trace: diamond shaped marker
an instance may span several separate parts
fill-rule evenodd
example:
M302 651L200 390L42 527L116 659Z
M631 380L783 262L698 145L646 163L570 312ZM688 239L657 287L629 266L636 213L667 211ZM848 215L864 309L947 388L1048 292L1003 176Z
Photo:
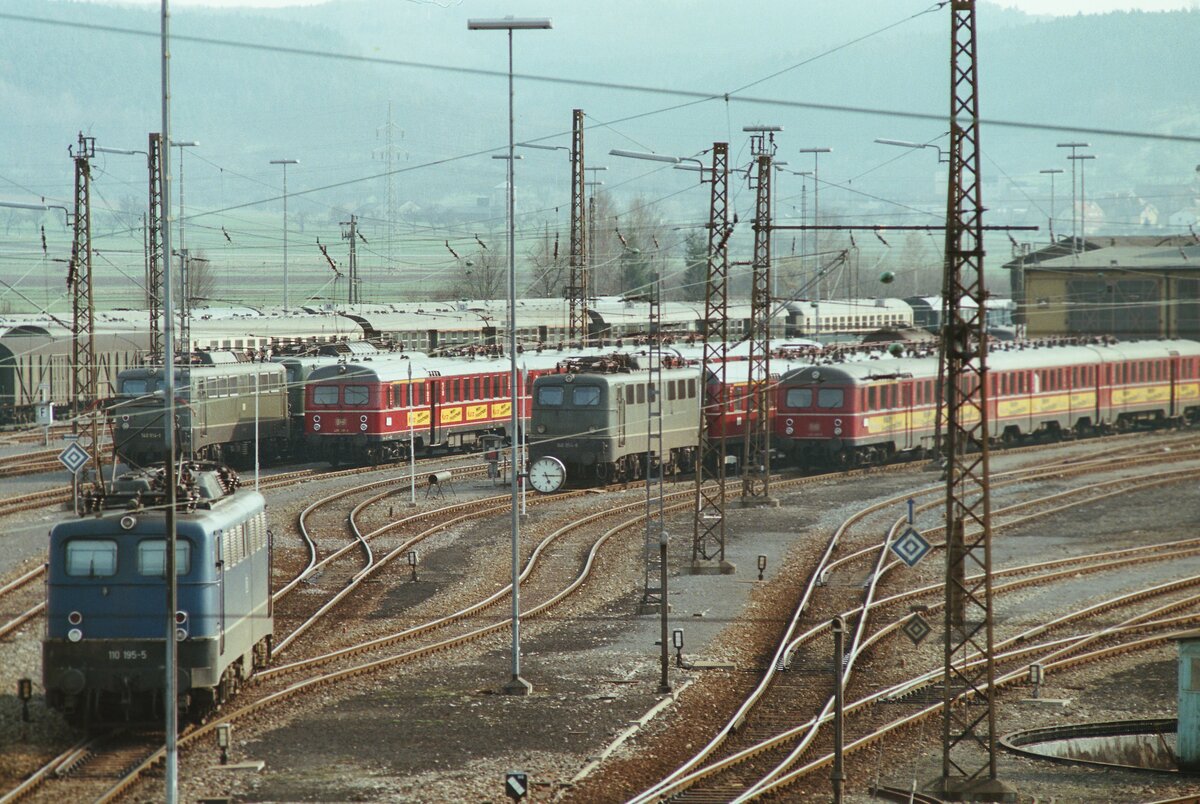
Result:
M925 540L917 530L910 526L893 543L890 548L896 555L910 567L916 566L932 548L929 542Z
M930 626L920 614L914 612L907 620L901 628L904 634L910 638L914 645L919 645L929 634L933 630Z
M61 451L57 457L60 462L73 474L79 471L83 466L87 464L91 457L87 450L82 447L76 442L71 442L68 446Z

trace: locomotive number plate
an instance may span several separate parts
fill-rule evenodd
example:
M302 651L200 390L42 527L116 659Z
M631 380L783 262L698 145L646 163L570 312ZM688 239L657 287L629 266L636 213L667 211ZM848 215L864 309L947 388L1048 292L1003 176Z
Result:
M133 661L146 660L148 657L146 649L109 649L107 653L109 661Z

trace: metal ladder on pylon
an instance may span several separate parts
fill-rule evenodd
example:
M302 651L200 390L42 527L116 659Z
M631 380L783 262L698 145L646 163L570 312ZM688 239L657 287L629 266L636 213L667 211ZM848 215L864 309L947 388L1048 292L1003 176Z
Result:
M663 427L662 404L664 388L662 378L663 358L660 325L661 283L656 273L649 295L649 319L648 372L646 437L647 441L645 475L646 501L645 526L645 573L643 597L641 607L643 613L650 613L666 605L663 580L662 541L666 538L664 515L664 467L668 461L663 452Z

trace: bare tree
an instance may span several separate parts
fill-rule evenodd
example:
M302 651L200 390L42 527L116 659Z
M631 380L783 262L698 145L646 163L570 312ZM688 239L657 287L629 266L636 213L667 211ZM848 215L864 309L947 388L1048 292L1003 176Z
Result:
M191 303L212 299L216 296L218 284L215 268L202 250L190 250L187 262L188 266L187 277L187 296Z
M505 296L506 266L504 257L491 248L481 245L477 252L459 258L448 286L450 298L487 299L501 298Z
M560 233L555 231L552 238L548 222L541 238L530 250L527 255L532 268L533 275L529 291L533 295L545 298L558 298L562 296L567 283L567 275L570 261L569 244L560 244Z

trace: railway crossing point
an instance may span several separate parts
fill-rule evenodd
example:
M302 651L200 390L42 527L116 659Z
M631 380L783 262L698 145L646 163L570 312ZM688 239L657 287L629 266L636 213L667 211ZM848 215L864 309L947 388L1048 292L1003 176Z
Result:
M526 772L510 771L505 775L505 792L507 797L515 801L525 798L528 792L528 776Z

